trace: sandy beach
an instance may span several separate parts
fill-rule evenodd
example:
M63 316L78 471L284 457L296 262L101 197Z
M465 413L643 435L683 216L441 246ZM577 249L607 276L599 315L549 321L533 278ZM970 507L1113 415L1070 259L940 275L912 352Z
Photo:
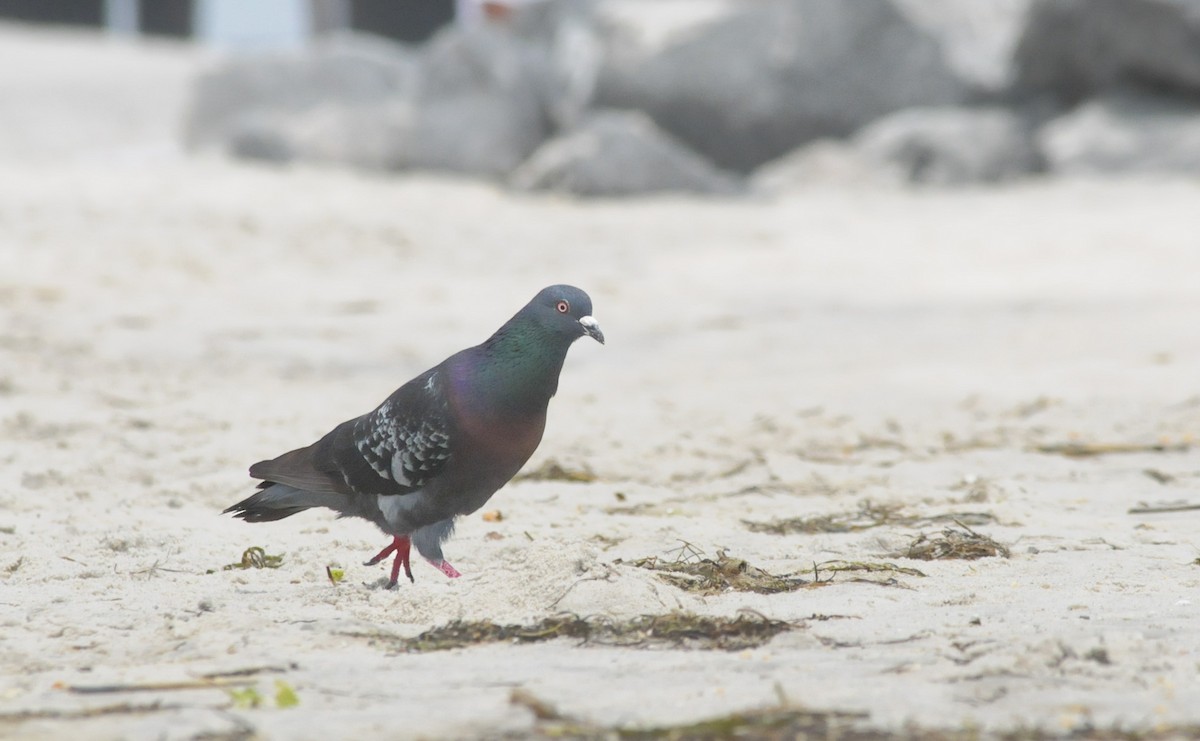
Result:
M0 171L0 737L28 739L339 738L498 738L672 727L737 713L801 711L883 735L1136 732L1149 739L1200 734L1200 510L1129 512L1200 503L1200 253L1196 229L1200 184L1183 180L1039 181L979 190L811 189L771 199L658 198L593 202L513 194L487 184L422 175L372 176L332 169L256 167L179 152L172 143L182 94L128 126L94 124L120 141L62 138L39 148L33 111L10 139ZM482 512L462 520L445 553L464 575L452 582L422 562L396 591L385 590L386 567L360 565L387 542L371 525L314 512L252 526L218 513L251 491L247 465L310 442L454 351L483 340L543 286L564 281L589 290L609 344L579 343L570 353L531 476L503 488ZM461 620L525 626L567 614L598 624L678 615L785 622L788 630L758 645L731 649L643 636L506 640L424 651L405 640ZM160 58L150 83L174 91L203 60L171 46L134 52L54 34L29 40L5 30L9 50L110 60L115 75ZM692 565L724 556L796 582L792 592L689 591L636 561ZM909 548L949 536L993 539L1009 556L918 560ZM252 546L283 558L272 568L229 568Z

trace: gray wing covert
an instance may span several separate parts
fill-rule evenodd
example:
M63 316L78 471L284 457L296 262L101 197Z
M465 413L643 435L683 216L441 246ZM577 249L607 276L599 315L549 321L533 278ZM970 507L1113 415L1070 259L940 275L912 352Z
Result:
M352 426L352 446L338 447L346 453L338 463L348 485L357 492L367 494L402 495L418 490L440 473L450 459L452 431L448 404L440 382L439 374L436 369L419 376L396 391L374 411L355 420Z

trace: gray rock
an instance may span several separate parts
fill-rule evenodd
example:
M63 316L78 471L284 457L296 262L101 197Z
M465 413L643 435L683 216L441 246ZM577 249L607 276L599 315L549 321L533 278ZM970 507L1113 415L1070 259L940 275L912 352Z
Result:
M960 103L971 87L949 63L936 37L909 17L893 0L762 0L752 3L717 3L701 23L689 18L687 29L670 34L618 27L632 22L601 7L606 57L598 79L597 105L645 110L660 126L722 167L745 171L818 137L846 135L877 117L908 106ZM658 35L660 43L645 42L646 37Z
M1037 0L1017 52L1019 84L1026 91L1051 93L1068 101L1077 101L1100 89L1140 84L1181 91L1200 92L1200 3L1195 0Z
M434 170L501 178L509 174L536 149L546 136L547 127L538 107L523 104L518 100L501 94L475 93L423 102L410 130L401 164L405 168Z
M200 80L186 128L188 143L194 147L217 145L238 156L278 162L297 160L343 164L370 169L431 169L500 178L506 176L544 140L549 130L542 92L543 50L499 29L449 28L417 51L391 42L351 35L319 43L299 54L236 58Z
M1016 79L1015 55L1018 43L1027 25L1033 0L896 0L898 6L905 15L937 39L945 54L947 62L970 89L974 98L995 99L1005 95Z
M413 146L415 124L414 105L401 100L384 100L377 103L352 105L329 103L315 106L301 113L275 116L270 131L285 143L279 147L300 161L343 165L370 170L392 170L409 166L408 147ZM235 134L231 152L246 157L245 147L238 148L243 139Z
M1200 106L1171 98L1125 92L1102 96L1047 124L1039 131L1038 142L1052 172L1066 174L1097 174L1147 172L1167 172L1200 174Z
M1019 116L1004 108L917 108L897 112L873 122L849 140L822 140L805 146L786 157L761 167L753 179L756 189L767 192L778 192L815 185L899 185L903 184L952 185L1001 182L1040 170L1041 163L1031 132Z
M901 111L870 124L854 137L854 145L867 161L896 172L903 180L914 183L945 185L998 182L1029 174L1039 169L1040 163L1032 133L1018 115L1004 108L920 108Z
M411 146L406 146L403 166L503 177L529 156L549 133L550 125L543 104L545 65L544 49L528 45L501 29L482 28L466 30L451 27L436 35L422 54L419 90L411 133Z
M334 35L300 52L272 55L236 56L198 78L184 126L185 141L191 148L229 144L231 137L287 140L286 132L268 130L285 114L303 113L321 105L372 106L381 100L409 97L417 92L417 56L403 46L361 35Z
M727 194L741 190L737 178L722 172L663 132L643 113L631 111L600 111L588 116L573 130L544 144L514 174L511 181L515 188L530 190L552 190L584 196L625 196L656 192L679 192Z
M752 174L751 184L754 191L765 194L778 194L809 188L827 187L894 186L904 183L899 173L892 169L880 167L879 163L870 161L847 139L821 139L802 146L781 158L764 164Z
M275 163L285 163L297 158L297 153L292 136L285 132L286 122L280 121L278 116L262 114L247 114L237 118L227 126L227 146L229 153L238 158L256 160Z
M548 118L556 129L567 129L578 122L592 101L603 51L594 9L598 0L542 0L515 5L509 29L537 60L530 73L538 85L543 107Z

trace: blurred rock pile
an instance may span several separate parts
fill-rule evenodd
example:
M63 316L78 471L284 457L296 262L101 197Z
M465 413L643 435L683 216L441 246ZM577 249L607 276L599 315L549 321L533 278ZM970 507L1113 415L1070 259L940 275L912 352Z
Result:
M355 35L329 37L296 54L231 59L199 80L185 130L193 148L220 147L240 157L274 161L321 161L385 170L420 169L478 175L523 188L607 196L673 191L725 194L751 189L771 191L819 183L991 183L1036 173L1200 172L1200 0L576 0L550 0L524 7L504 24L448 28L418 48Z

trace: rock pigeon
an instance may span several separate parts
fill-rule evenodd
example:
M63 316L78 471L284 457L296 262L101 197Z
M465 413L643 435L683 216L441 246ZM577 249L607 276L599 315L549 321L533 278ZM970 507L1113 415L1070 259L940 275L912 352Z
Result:
M394 539L365 565L374 565L394 554L388 588L396 587L401 567L411 581L410 546L448 577L461 575L443 557L441 544L452 532L456 517L474 512L515 475L539 445L544 430L549 399L555 394L567 351L575 340L586 335L604 344L604 336L592 313L591 299L584 291L569 285L553 285L542 290L483 344L458 352L400 387L372 412L340 424L315 443L254 464L248 473L260 481L257 492L223 511L252 523L283 519L311 507L328 507L343 516L365 517Z

